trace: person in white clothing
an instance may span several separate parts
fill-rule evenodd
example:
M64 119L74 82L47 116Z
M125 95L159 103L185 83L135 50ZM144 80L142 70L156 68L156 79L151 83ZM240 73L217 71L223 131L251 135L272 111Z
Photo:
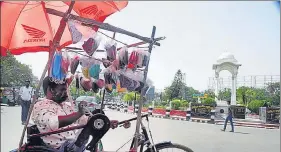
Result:
M32 97L34 93L34 91L32 87L30 85L30 81L28 80L26 80L26 85L20 88L19 97L19 98L21 101L22 110L21 115L21 119L23 126L26 122L26 121L28 114L31 102Z

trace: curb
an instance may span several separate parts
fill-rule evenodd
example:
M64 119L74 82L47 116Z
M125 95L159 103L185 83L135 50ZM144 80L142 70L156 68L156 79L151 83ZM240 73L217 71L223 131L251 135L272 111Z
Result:
M234 121L234 126L240 126L247 127L258 128L273 129L279 129L280 125L279 127L279 124L271 124L257 123L243 122L239 122L235 121L237 122ZM224 122L218 121L214 122L217 124L215 125L224 125ZM227 124L230 125L230 123Z
M266 124L256 123L240 122L234 121L234 126L246 127L253 128L273 129L279 129L279 124ZM224 121L222 120L215 120L215 123L211 123L211 119L195 118L191 118L188 122L205 123L217 125L224 125ZM158 114L155 114L151 115L148 116L155 118L169 119L174 120L187 121L185 117L175 116L166 117L165 115ZM119 112L130 114L136 114L131 111L124 112L123 108L122 110L121 108ZM142 112L142 114L146 114L149 112ZM227 124L230 125L230 123ZM115 111L117 110L112 110Z

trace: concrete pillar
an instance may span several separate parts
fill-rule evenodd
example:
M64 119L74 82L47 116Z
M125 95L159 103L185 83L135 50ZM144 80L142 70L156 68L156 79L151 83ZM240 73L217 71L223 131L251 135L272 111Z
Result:
M135 108L135 113L137 114L139 109L139 105L136 105Z
M236 105L236 87L237 81L236 83L237 79L236 75L233 75L232 78L232 82L231 97L231 105Z
M211 114L211 118L210 122L211 124L215 124L215 107L212 107Z
M166 113L165 117L168 118L170 117L170 108L168 106L166 109Z
M219 75L217 72L215 76L216 81L215 90L215 101L218 101L217 96L218 98L219 90Z
M153 106L149 106L148 113L150 115L152 115L153 111Z
M124 112L127 113L128 111L128 105L126 103L124 107Z
M186 116L186 120L189 121L190 121L191 117L191 103L190 101L188 108L187 109Z

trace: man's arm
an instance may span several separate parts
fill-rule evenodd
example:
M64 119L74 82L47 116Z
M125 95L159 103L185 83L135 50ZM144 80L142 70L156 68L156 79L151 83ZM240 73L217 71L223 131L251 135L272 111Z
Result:
M83 116L83 114L79 112L75 112L69 115L59 116L58 115L59 127L60 128L61 128L72 124L76 121L82 116Z

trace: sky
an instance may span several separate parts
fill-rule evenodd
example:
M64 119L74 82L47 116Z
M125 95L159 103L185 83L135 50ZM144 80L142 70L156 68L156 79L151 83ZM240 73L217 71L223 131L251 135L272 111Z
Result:
M187 85L201 91L208 88L208 77L214 77L215 73L211 66L215 64L219 56L226 51L232 53L238 61L242 65L239 69L238 76L260 75L280 75L280 11L273 2L252 1L250 2L243 1L235 2L227 1L223 2L217 1L213 1L209 2L205 1L161 1L146 1L140 2L134 1L130 1L127 7L120 12L114 14L104 21L113 25L144 36L150 37L153 26L156 26L156 37L166 36L166 39L160 42L162 46L153 48L150 62L148 76L153 82L157 89L163 89L170 85L177 70L179 69L186 74L186 81ZM34 75L40 78L48 57L47 53L32 53L15 56L21 62L32 66L32 70ZM117 33L116 39L120 40L129 44L140 41ZM222 71L220 77L230 76L230 72Z

